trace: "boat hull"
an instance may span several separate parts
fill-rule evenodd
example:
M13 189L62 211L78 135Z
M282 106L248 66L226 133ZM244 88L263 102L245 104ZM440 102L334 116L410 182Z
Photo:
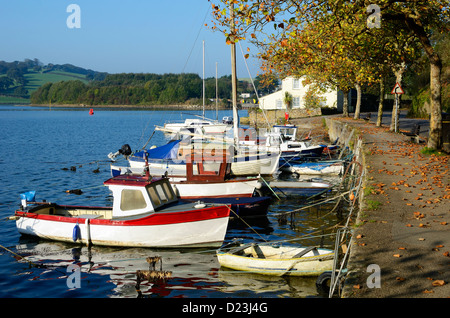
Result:
M87 214L76 216L64 216L33 213L25 211L16 211L16 226L19 233L57 241L74 242L74 228L78 225L78 236L75 242L79 243L108 246L149 247L161 248L180 247L198 247L202 246L213 247L220 246L225 236L229 217L229 207L224 205L186 211L176 211L176 209L166 212L156 212L134 217L104 219L93 214L97 210L85 207L78 208ZM55 209L73 209L73 207L56 206Z
M268 155L253 155L236 157L231 164L231 173L236 176L245 176L262 174L263 175L271 175L278 171L280 154L274 154ZM149 159L148 163L151 175L163 175L167 170L167 174L173 176L186 176L186 165L184 161L180 160L155 160ZM145 162L143 158L135 157L128 158L129 164L132 169L144 169Z
M285 275L290 276L318 276L323 272L332 270L334 259L334 252L331 250L318 248L310 252L299 258L292 258L296 253L300 252L305 248L289 248L265 246L259 245L260 253L264 254L265 258L260 258L258 255L259 252L253 251L254 247L251 246L244 250L243 255L239 255L218 250L217 254L218 260L221 266L235 270L267 275L281 276Z
M328 183L320 182L314 182L292 181L270 181L269 185L273 190L281 192L286 195L292 195L309 196L329 191L331 189L332 185Z
M271 197L250 197L246 198L238 197L220 198L210 197L208 198L201 198L200 202L201 201L206 203L225 204L231 207L230 218L256 218L261 217L267 215L268 209L272 199Z
M343 163L339 162L335 163L315 162L304 162L306 163L294 164L286 164L279 169L285 172L296 173L302 175L306 174L309 175L338 175L343 173L344 167Z
M208 197L220 198L235 197L252 197L255 189L261 186L257 178L250 180L228 180L224 182L198 183L171 180L171 184L177 196L181 199L192 199Z

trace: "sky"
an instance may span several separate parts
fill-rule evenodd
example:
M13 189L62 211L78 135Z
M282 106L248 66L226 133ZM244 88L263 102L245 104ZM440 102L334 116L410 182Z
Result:
M216 64L219 77L231 74L231 47L225 43L225 36L221 33L212 31L211 1L205 0L131 0L127 1L103 0L0 0L0 27L1 33L0 60L8 62L38 58L43 64L71 64L96 71L112 73L195 73L203 76L203 41L205 48L205 77L216 77ZM259 73L259 63L256 57L257 49L244 41L241 45L236 45L237 67L237 76L241 78L256 77ZM251 47L250 56L245 63L242 51L247 54L247 47ZM79 7L79 20L76 11L69 7L72 3Z

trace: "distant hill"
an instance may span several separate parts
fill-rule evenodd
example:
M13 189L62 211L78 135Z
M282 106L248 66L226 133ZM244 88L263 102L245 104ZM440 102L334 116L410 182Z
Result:
M26 59L23 61L18 61L10 62L0 61L0 104L11 103L29 103L31 94L40 87L47 83L54 83L64 81L78 80L85 84L94 80L102 80L106 77L107 73L94 71L89 69L86 69L69 64L50 64L44 65L37 59L32 60Z

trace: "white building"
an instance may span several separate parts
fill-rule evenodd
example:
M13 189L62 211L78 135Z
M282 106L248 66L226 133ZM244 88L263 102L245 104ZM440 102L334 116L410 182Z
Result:
M259 107L266 110L279 109L286 109L286 106L284 102L285 94L288 91L292 97L291 109L301 108L305 108L304 99L305 94L308 90L309 85L303 86L301 78L287 77L282 82L282 86L281 90L265 96L259 97ZM322 106L323 107L330 107L337 108L337 90L334 91L330 90L325 93L319 96L326 98Z

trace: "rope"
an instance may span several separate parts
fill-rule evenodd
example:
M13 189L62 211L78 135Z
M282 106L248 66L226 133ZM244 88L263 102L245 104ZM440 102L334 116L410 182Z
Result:
M256 234L263 240L266 242L268 241L266 240L252 227L242 218L234 211L227 205L227 207L230 211L231 212L247 226Z

